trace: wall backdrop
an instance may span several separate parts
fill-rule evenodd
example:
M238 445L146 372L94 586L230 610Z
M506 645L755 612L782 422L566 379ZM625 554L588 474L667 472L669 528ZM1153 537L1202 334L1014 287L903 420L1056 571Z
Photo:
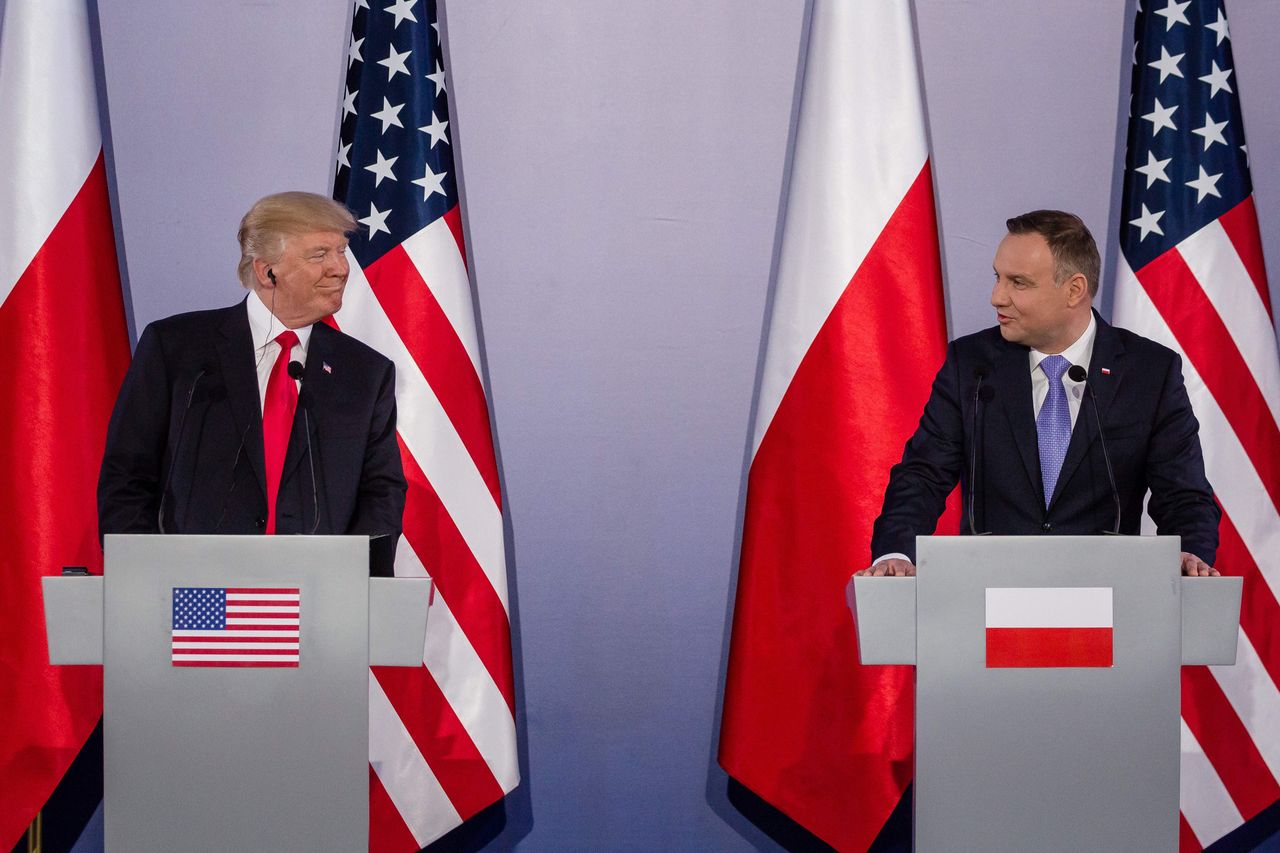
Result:
M655 0L651 2L453 0L445 9L456 150L461 158L479 310L508 512L525 781L508 803L496 846L535 849L772 849L774 842L732 807L714 759L752 391L756 374L804 8L804 0ZM238 301L235 231L242 212L260 195L284 189L329 190L350 10L349 0L175 3L170 0L98 0L122 253L136 330L164 315ZM989 325L990 262L1007 216L1036 207L1070 208L1087 219L1112 266L1119 184L1115 156L1127 116L1132 3L1107 0L1046 4L1007 0L915 0L943 241L950 329L955 336ZM1269 0L1230 0L1231 31L1273 293L1280 273L1280 68L1270 51L1280 38L1280 5Z

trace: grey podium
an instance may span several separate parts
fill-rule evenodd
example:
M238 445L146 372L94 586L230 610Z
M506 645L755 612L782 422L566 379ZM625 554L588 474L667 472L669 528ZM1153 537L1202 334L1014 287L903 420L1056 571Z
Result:
M368 537L158 536L106 536L104 577L53 577L43 579L51 663L104 665L105 839L107 851L356 851L368 846L368 698L370 665L421 665L432 582L424 578L370 578Z
M854 578L848 588L862 664L914 664L916 685L914 807L915 845L919 851L1176 851L1179 825L1180 665L1235 663L1241 578L1181 578L1178 537L919 537L916 578Z

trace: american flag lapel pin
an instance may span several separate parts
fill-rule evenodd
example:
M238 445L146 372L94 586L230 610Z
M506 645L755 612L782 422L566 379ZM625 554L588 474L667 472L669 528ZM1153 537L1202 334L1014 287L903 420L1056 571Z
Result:
M328 374L332 374L333 370L330 364L326 362L322 362L322 369L324 373Z

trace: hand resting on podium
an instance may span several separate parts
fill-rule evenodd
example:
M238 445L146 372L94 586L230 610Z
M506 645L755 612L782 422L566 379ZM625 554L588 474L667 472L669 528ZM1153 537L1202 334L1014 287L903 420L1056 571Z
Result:
M916 576L916 566L908 560L899 558L887 558L874 563L867 568L856 572L854 576L869 576L873 577L892 576Z
M1188 552L1181 552L1181 573L1185 576L1219 577L1220 573L1214 568L1206 563L1195 555Z
M883 559L862 570L855 572L854 577L908 577L916 575L916 566L907 559L891 558ZM1187 552L1181 552L1181 572L1183 576L1219 577L1220 573L1195 555Z

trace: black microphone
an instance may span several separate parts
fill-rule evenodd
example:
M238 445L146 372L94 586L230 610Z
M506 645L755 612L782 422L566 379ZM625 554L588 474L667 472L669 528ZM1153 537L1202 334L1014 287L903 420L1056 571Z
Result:
M185 434L185 422L193 401L196 390L202 378L213 369L210 365L202 365L191 384L179 423L178 435L175 443L175 447L161 495L161 499L157 515L158 528L161 534L166 533L164 521L164 512L168 493L174 473L180 458L180 450Z
M314 534L318 527L319 520L318 509L318 493L315 476L315 469L311 435L311 427L309 417L309 407L302 399L300 394L299 403L304 415L304 423L307 442L307 453L313 498L313 525L310 533ZM305 371L303 365L297 361L290 361L287 367L289 377L297 381L301 381Z
M1120 532L1122 507L1114 474L1101 424L1097 401L1087 380L1087 374L1084 368L1078 365L1073 365L1068 371L1067 375L1072 381L1084 384L1085 394L1090 398L1096 426L1104 458L1105 465L1116 510L1115 523L1111 533L1117 536Z
M982 385L989 372L989 367L983 363L974 367L973 374L976 381L972 413L973 426L971 432L972 442L970 466L968 510L968 522L970 535L986 535L977 531L975 521L976 475L978 448L980 441L978 430L978 413L979 403L989 403L994 396L994 388Z

